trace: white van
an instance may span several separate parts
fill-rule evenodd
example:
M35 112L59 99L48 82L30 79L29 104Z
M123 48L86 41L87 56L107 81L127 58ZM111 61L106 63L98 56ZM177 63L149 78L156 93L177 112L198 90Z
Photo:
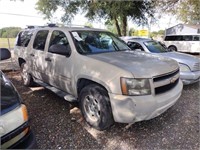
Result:
M192 35L188 35L188 34L186 35L166 35L164 39L164 41L166 45L170 50L177 51L185 52L196 53L200 53L200 34Z

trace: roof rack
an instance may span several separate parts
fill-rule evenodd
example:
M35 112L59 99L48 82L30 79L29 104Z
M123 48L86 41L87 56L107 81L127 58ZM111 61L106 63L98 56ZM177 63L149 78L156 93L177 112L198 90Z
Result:
M27 26L28 29L32 29L41 27L43 26L37 26L31 25L27 25Z
M88 28L92 28L90 26L84 25L80 25L70 24L66 24L67 27L79 27Z
M49 22L48 27L58 27L56 24L50 23Z
M27 28L30 29L40 28L49 27L59 27L55 24L49 23L48 25L44 26L31 25L27 25Z
M52 23L48 23L47 25L43 26L31 25L27 25L27 29L33 29L38 28L51 27L58 27L60 26ZM70 24L66 24L65 27L79 27L88 28L92 28L90 26L80 25Z

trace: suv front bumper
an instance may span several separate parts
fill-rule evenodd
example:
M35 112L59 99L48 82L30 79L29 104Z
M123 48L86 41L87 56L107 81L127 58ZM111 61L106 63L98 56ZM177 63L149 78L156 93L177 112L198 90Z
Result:
M151 95L139 96L128 96L120 95L109 93L110 100L112 109L113 115L115 122L126 123L132 123L144 120L148 120L158 116L164 112L169 108L174 105L181 95L182 90L183 86L182 82L179 79L179 83L171 90L162 94L157 95L155 96Z

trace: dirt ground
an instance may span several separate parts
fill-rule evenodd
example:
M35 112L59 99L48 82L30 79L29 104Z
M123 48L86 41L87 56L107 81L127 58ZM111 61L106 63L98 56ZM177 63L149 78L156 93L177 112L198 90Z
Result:
M198 83L192 85L184 86L183 92L181 97L175 105L160 116L151 120L147 121L138 122L127 128L127 124L122 124L116 123L109 129L105 131L98 131L88 126L86 122L83 119L78 108L78 104L71 104L48 90L41 87L33 87L29 88L22 85L21 79L18 71L12 72L6 72L7 77L10 78L17 89L28 108L30 120L30 124L36 136L38 148L47 149L126 149L190 149L195 150L199 149L200 137L199 131L200 107L200 84Z

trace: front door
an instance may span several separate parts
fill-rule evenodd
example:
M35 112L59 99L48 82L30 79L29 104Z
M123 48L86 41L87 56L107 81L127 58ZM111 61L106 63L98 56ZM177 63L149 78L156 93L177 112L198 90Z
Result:
M72 90L71 85L71 70L72 64L71 57L64 54L61 54L57 51L55 50L58 50L60 46L63 46L70 51L71 51L70 45L69 44L68 39L65 33L61 31L57 30L54 30L51 35L51 37L49 43L48 51L45 58L47 64L46 73L47 77L48 75L48 81L47 81L49 84L54 86L61 90L65 91L66 92L71 93ZM56 48L54 49L52 51L52 48Z

